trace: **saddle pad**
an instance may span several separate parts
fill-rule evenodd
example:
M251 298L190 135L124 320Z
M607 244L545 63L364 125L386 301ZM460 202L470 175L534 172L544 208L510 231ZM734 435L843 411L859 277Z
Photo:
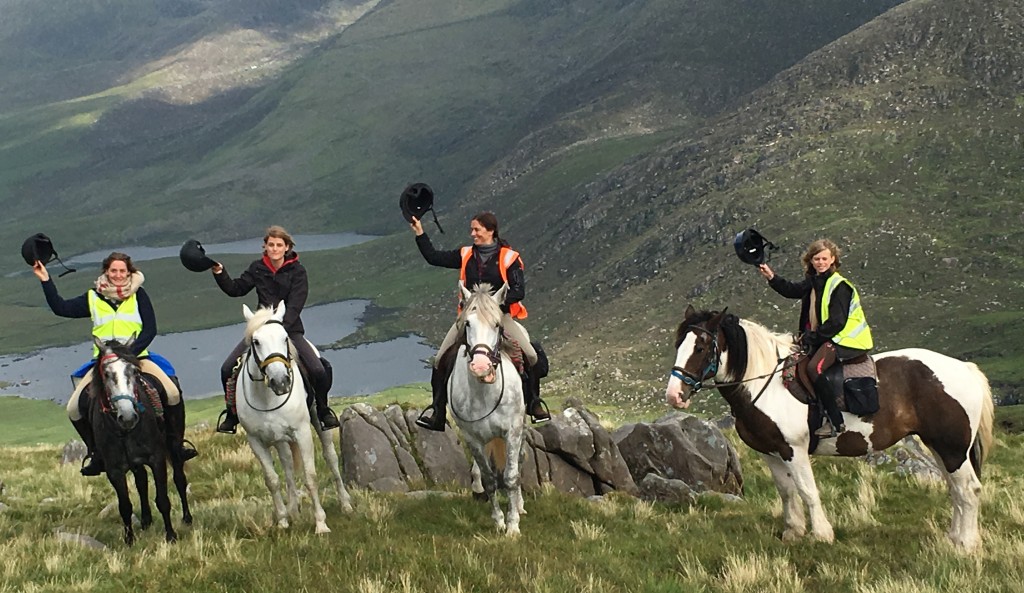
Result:
M843 363L843 371L844 379L849 379L867 377L873 378L877 380L877 373L875 363L872 357L868 356L864 356L854 361Z

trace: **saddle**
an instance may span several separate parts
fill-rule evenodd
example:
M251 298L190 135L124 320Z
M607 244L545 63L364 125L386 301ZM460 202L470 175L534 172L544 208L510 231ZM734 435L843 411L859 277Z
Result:
M869 415L878 411L877 372L874 360L865 354L838 363L842 372L843 396L837 402L840 410L859 415ZM787 358L783 372L783 383L795 398L813 409L817 408L817 398L815 389L807 373L807 368L810 358L797 351Z

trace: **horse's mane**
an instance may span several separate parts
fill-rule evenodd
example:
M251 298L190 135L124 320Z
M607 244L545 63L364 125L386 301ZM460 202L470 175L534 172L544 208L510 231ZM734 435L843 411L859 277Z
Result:
M472 294L468 301L464 306L458 320L460 323L464 324L467 316L471 313L476 313L482 322L488 325L498 325L503 316L500 306L491 298L491 292L489 286L478 284L474 286Z
M266 324L269 319L273 316L274 312L272 308L260 307L247 322L245 330L245 342L250 343L256 330Z
M729 353L726 371L730 380L737 381L749 379L748 374L760 374L765 367L769 369L776 365L778 355L787 354L791 351L793 342L791 336L771 332L763 326L752 321L741 319L735 315L727 313L722 318L720 327L725 337L726 345L723 351ZM711 311L705 310L694 314L683 321L677 329L676 340L676 349L681 344L691 327L706 322L719 315L720 311Z

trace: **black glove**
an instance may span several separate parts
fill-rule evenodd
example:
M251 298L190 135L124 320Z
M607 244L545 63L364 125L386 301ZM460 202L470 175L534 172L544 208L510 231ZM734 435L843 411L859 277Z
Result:
M821 342L818 332L810 330L803 333L800 339L801 346L806 351L811 352L815 351Z

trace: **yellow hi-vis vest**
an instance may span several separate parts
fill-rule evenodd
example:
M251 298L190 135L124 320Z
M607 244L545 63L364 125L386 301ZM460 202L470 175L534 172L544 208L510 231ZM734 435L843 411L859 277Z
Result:
M93 324L92 335L104 341L113 340L124 343L134 336L140 335L143 328L142 319L138 309L138 301L135 293L123 301L116 309L103 299L93 290L88 290L88 302ZM93 344L93 358L99 356L99 349ZM148 351L142 351L139 356L148 356Z
M508 247L501 247L498 253L499 271L504 284L508 284L507 269L515 262L520 259L520 253ZM460 280L465 286L466 278L466 267L473 253L473 246L465 246L461 248L461 255L462 259L460 271ZM509 305L509 313L512 318L517 320L526 319L528 315L526 308L519 302ZM458 309L461 313L461 301Z
M832 341L838 345L859 350L869 350L873 348L873 339L861 305L858 291L849 281L835 271L826 282L823 290L824 294L821 303L821 309L822 315L821 324L827 320L829 313L829 305L832 293L843 282L849 285L852 290L852 295L846 323L840 332L833 336Z

